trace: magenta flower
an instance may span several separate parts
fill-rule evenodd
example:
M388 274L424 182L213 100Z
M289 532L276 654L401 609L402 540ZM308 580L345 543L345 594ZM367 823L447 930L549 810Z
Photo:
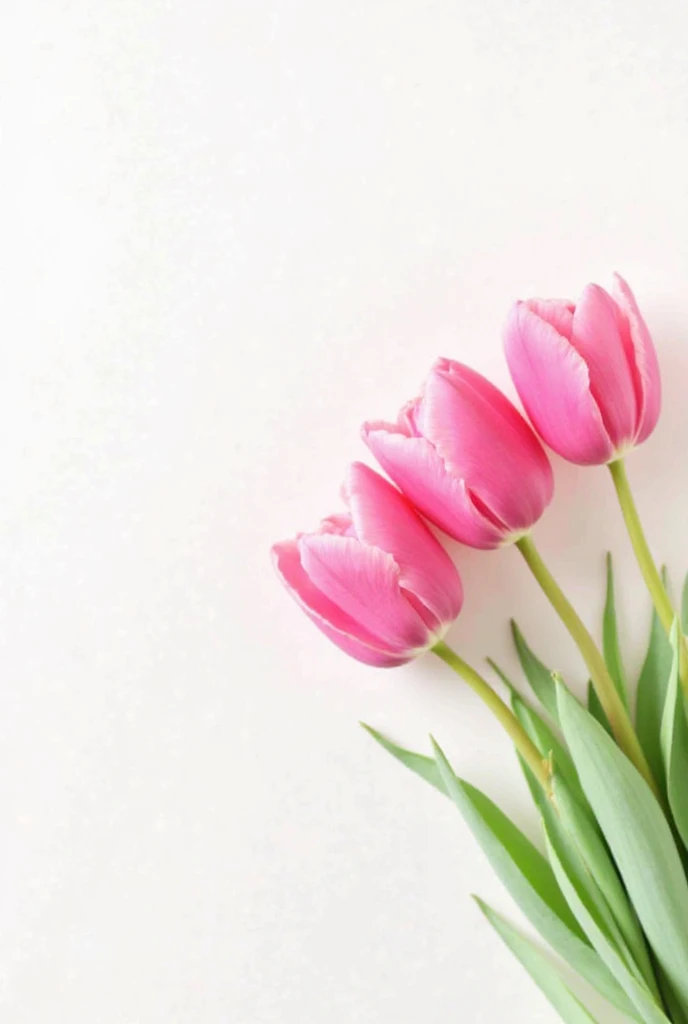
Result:
M402 494L375 471L360 463L352 464L341 492L349 512L325 518L318 531L273 545L275 567L287 589L321 631L347 653L361 661L376 666L400 666L439 641L460 611L463 598L461 580L451 559Z
M403 408L396 424L374 421L364 424L363 439L388 474L426 517L459 541L477 548L494 548L518 539L530 530L552 498L553 478L550 463L534 432L509 400L480 374L454 361L439 359L426 380L422 394Z
M513 381L530 419L544 441L563 458L578 464L604 464L615 460L650 436L658 420L661 402L660 374L653 342L630 288L619 275L614 275L613 296L596 284L587 285L577 305L566 301L532 299L514 304L505 327L505 351Z

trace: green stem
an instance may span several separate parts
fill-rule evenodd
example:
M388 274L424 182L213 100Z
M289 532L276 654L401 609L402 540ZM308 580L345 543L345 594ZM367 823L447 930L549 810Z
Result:
M660 620L666 632L670 634L676 614L649 547L631 490L624 460L620 459L608 465L632 546L640 569ZM688 655L685 638L681 634L680 645L680 675L684 692L688 697Z
M475 670L444 642L440 640L431 650L456 672L473 690L489 708L511 738L519 752L548 795L550 791L549 774L545 762L537 749L512 711L476 670Z
M619 746L635 765L651 787L654 793L658 795L657 787L626 708L612 680L603 657L590 633L548 569L530 537L526 536L517 541L516 545L537 581L580 650L588 669L596 692Z

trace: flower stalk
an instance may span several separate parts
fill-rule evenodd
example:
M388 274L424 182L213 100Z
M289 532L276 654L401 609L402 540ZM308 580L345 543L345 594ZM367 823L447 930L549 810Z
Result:
M618 459L608 465L624 520L638 564L660 621L667 634L670 634L676 615L673 605L650 550L630 486L624 459ZM688 698L688 652L685 639L681 633L679 641L680 664L679 668L680 678L684 693Z
M439 641L430 650L457 673L481 699L494 715L513 741L516 748L547 794L550 795L550 778L546 763L519 721L507 705L480 674L443 641Z
M648 783L655 794L659 796L657 786L627 710L616 688L607 668L603 656L590 633L578 614L563 592L546 565L530 536L517 540L516 545L535 578L580 650L591 677L596 692L618 744Z

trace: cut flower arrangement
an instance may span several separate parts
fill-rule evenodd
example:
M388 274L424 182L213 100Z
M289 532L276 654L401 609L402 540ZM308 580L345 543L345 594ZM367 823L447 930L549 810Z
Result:
M403 408L396 423L369 421L361 436L392 483L361 462L349 467L342 493L346 511L327 517L317 530L274 545L273 557L280 580L316 626L346 653L374 667L397 667L427 652L439 657L479 695L513 743L543 828L542 850L536 848L491 799L457 775L434 739L429 755L405 749L369 726L364 726L381 747L455 803L502 882L550 950L527 938L490 907L478 901L486 917L567 1023L598 1022L555 964L551 950L628 1019L643 1024L688 1024L688 654L685 638L688 598L676 609L647 542L626 474L626 456L651 435L661 411L660 374L654 345L630 288L617 274L611 294L596 284L587 285L578 302L534 299L515 303L506 321L504 341L507 364L529 422L499 390L477 372L448 358L436 361L419 395ZM542 442L572 463L607 466L638 565L655 607L648 649L632 705L618 641L612 567L609 561L601 646L596 642L537 550L532 531L553 497L553 472ZM529 691L526 697L492 661L491 668L508 688L509 703L443 639L462 607L462 584L455 565L425 520L461 543L484 550L514 544L578 648L590 680L584 703L535 655L514 623L514 641Z

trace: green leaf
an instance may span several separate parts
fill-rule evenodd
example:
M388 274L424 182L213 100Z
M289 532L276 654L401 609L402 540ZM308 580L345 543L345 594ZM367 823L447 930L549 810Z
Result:
M567 872L554 847L547 835L550 862L558 882L570 906L602 959L626 992L636 1008L644 1024L670 1024L669 1020L643 983L637 977L626 961L623 953L618 950L585 904L574 881Z
M514 713L524 728L529 737L542 755L544 759L552 758L558 769L572 790L583 804L587 807L587 802L583 793L574 764L562 741L551 728L516 692L512 691L511 702Z
M447 797L447 791L440 772L434 759L408 750L397 745L381 733L365 723L361 722L362 728L386 750L404 765L420 777L440 791L443 796Z
M552 782L556 787L553 800L547 799L539 786L540 796L533 794L541 811L543 824L547 838L585 908L586 914L594 920L597 929L603 933L606 941L622 959L636 980L647 986L659 1003L660 998L642 934L631 912L628 901L596 826L572 797L563 779L555 771ZM624 929L630 937L632 943L627 943Z
M626 708L629 708L628 690L621 655L618 633L618 628L615 604L615 593L613 567L611 553L607 553L607 582L606 599L603 618L603 652L607 667L617 690Z
M513 637L520 663L524 673L532 689L539 701L556 723L558 715L555 684L550 670L537 658L528 645L520 629L513 619L511 625Z
M688 1007L688 885L670 827L656 798L635 768L604 730L563 686L558 685L558 700L560 722L584 790L612 854L632 903L654 953L684 1008Z
M610 736L613 735L612 730L605 712L594 688L593 682L589 679L587 691L587 706L590 713L608 733Z
M685 579L682 593L681 612L681 625L684 633L688 633L688 573Z
M655 611L653 611L649 645L638 683L636 701L636 725L638 736L654 777L660 787L664 792L665 782L663 757L661 747L661 727L672 661L672 650L664 629Z
M673 656L661 729L661 743L666 775L667 794L675 825L684 846L688 848L688 725L682 693L679 684L679 664L678 625L676 621L672 630L671 641Z
M592 880L610 913L613 921L641 976L656 999L660 1001L659 991L643 933L611 857L594 820L590 818L588 801L583 809L556 767L552 777L553 800L558 809L560 821L580 859L587 877ZM550 836L556 835L549 822L544 820ZM610 928L610 933L615 935L615 928Z
M565 983L560 974L550 963L538 946L519 932L504 918L478 898L473 897L484 915L535 982L566 1024L598 1024Z
M476 838L496 873L517 904L541 935L564 960L598 991L623 1012L635 1016L626 996L598 955L591 948L562 895L550 866L542 855L497 806L476 788L456 777L440 748L433 742L437 764L448 793Z

